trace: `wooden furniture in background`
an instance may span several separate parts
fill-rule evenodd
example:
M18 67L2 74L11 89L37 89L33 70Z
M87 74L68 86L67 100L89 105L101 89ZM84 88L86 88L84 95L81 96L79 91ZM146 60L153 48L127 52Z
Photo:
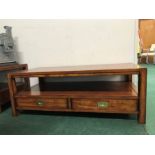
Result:
M2 105L10 101L9 92L9 90L7 80L7 73L9 72L13 72L19 70L23 70L27 69L27 65L25 64L14 64L2 65L1 63L0 68L0 73L4 73L5 71L6 77L5 81L0 81L0 113L2 110ZM22 83L18 84L18 87L22 86L20 84Z
M144 51L148 49L150 49L152 44L155 44L155 19L143 19L139 20L139 33L141 40L141 44L142 48Z
M17 116L17 111L24 110L37 110L48 111L83 112L110 113L131 114L136 114L138 117L138 123L145 123L146 103L146 86L147 72L146 68L141 68L140 66L133 64L114 64L112 65L96 65L80 66L66 67L40 68L24 71L14 73L10 73L8 76L9 86L11 98L12 110L13 116ZM39 84L22 90L23 91L18 91L16 87L16 78L29 78L32 77L39 77ZM123 81L112 81L94 80L96 81L87 80L87 78L97 77L111 77L118 75L125 77ZM136 88L132 81L132 75L138 75L138 88ZM77 81L76 78L81 78L81 81ZM68 80L69 77L72 77L72 80ZM54 81L58 78L58 81Z
M155 64L155 49L151 50L150 49L153 43L154 45L155 43L155 19L140 19L139 22L139 40L140 48L141 52L139 56L139 63Z

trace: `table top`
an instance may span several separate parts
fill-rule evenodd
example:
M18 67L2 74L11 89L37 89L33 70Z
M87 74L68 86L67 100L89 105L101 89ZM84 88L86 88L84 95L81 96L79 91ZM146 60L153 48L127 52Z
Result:
M114 69L112 70L119 69L135 69L140 68L140 66L132 63L121 63L119 64L108 64L92 65L86 65L70 66L54 67L41 67L28 70L28 72L47 72L62 71L80 71L95 70L110 70Z
M0 66L0 71L4 71L13 70L20 69L27 66L26 64L10 64L6 65L2 64Z
M56 67L44 67L36 68L28 70L19 71L14 73L11 73L11 75L18 76L35 76L42 77L43 75L54 76L73 76L84 75L86 76L90 74L98 74L103 73L107 74L107 73L111 74L120 73L124 74L125 73L137 73L139 72L141 67L138 65L131 63L122 63L118 64L111 64L93 65L70 66Z

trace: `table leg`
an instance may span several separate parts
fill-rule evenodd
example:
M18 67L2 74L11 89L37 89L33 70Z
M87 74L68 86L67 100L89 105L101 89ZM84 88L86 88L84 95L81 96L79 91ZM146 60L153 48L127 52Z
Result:
M138 121L139 123L144 124L146 121L146 95L147 79L147 72L146 68L142 68L141 70L140 68L139 81L139 87L138 85L139 89L139 112Z
M14 95L15 95L17 91L15 79L10 76L12 75L8 74L8 83L9 87L10 97L12 109L12 114L13 116L17 116L17 112L15 106L15 99Z
M26 90L30 90L30 79L28 78L24 78L25 86ZM26 64L23 69L24 70L28 70L28 65Z
M0 105L0 114L2 111L2 105Z
M30 79L28 78L24 78L26 90L30 90Z
M127 80L128 82L132 82L132 74L128 74L130 75L127 75Z

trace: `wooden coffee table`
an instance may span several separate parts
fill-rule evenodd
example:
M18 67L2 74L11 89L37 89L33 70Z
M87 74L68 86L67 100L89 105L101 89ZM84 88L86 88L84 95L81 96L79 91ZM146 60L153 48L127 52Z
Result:
M13 116L16 116L18 111L23 110L31 110L52 111L75 112L84 112L107 113L132 114L138 115L138 123L145 123L146 111L146 90L147 72L146 68L142 68L138 65L127 63L123 64L99 65L71 66L73 67L52 67L38 68L30 70L25 71L21 71L14 73L10 73L8 76L9 84L9 88L11 96L12 110ZM17 90L16 83L16 78L23 78L25 81L25 86L23 90ZM29 78L33 77L37 77L40 83L30 88L29 79ZM122 81L111 81L107 80L118 75L122 77ZM138 87L135 86L132 80L132 75L137 75L138 79Z

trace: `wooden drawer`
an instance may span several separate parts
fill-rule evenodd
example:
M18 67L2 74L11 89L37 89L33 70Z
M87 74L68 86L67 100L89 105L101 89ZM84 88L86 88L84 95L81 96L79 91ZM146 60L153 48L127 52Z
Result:
M105 99L73 99L72 102L72 108L76 110L87 111L94 111L94 112L96 111L103 112L101 111L105 112L128 113L132 113L133 111L133 113L137 111L137 100L121 100Z
M56 109L66 109L67 107L67 99L63 99L51 98L17 98L16 101L16 106L19 108L37 109L50 109L48 110L53 109L53 110Z

